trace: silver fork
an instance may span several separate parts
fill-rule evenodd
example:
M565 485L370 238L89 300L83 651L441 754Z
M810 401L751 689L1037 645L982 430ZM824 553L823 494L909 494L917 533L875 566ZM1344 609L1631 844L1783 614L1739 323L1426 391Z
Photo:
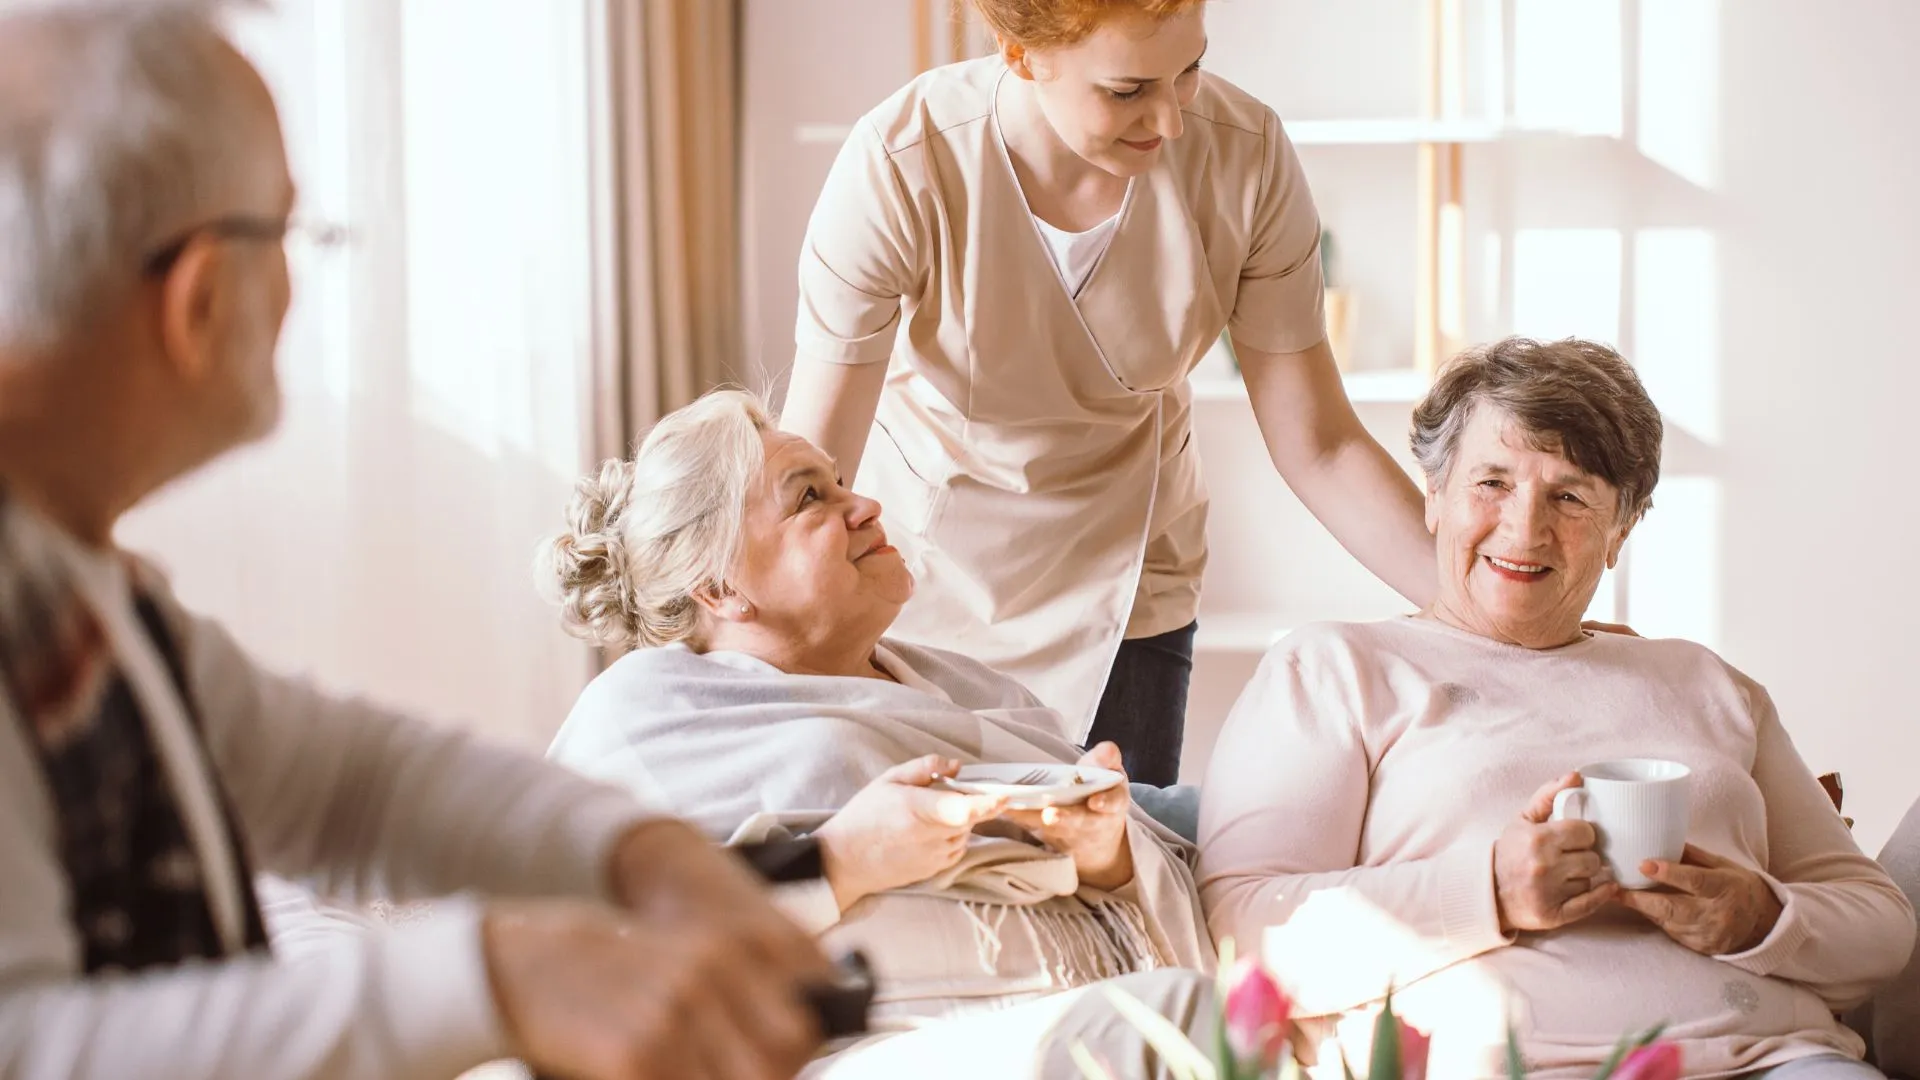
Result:
M1051 770L1046 768L1037 768L1009 781L995 781L1015 786L1027 786L1040 784L1048 780L1051 774ZM959 782L953 777L936 777L935 783L950 787Z

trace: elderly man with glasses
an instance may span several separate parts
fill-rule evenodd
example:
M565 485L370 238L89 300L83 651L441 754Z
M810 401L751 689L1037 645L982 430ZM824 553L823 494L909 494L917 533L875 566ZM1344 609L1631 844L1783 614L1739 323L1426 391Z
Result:
M810 940L775 912L748 873L681 824L653 817L624 795L531 760L264 673L215 625L185 613L147 567L113 547L115 521L162 485L273 429L280 406L273 354L291 295L284 240L295 198L274 103L259 75L219 34L212 5L163 0L0 0L0 1075L13 1080L150 1077L441 1078L510 1054L557 1075L587 1078L791 1077L821 1038L801 989L828 969ZM251 882L256 871L310 880L339 895L466 895L426 923L358 936L293 959L272 956Z

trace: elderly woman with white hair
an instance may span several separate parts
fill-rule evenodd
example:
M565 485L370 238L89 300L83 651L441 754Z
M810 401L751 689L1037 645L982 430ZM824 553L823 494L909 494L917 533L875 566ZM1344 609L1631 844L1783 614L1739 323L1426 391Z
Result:
M1465 353L1444 370L1413 416L1413 448L1424 472L1441 585L1438 600L1418 614L1383 622L1313 625L1275 646L1234 708L1214 753L1201 815L1202 891L1215 935L1262 948L1317 1038L1347 1041L1391 985L1397 1011L1434 1030L1429 1076L1497 1073L1509 1023L1532 1076L1591 1076L1622 1035L1663 1023L1690 1076L1878 1077L1859 1061L1861 1042L1833 1018L1901 968L1914 934L1913 909L1883 871L1863 854L1793 745L1765 689L1699 644L1583 631L1580 618L1651 501L1660 465L1662 421L1631 367L1613 350L1589 342L1510 339ZM1582 785L1581 766L1623 758L1667 760L1690 772L1691 823L1682 857L1608 869L1594 824L1553 818L1560 791Z
M914 579L880 523L880 505L845 488L827 456L803 438L778 431L753 396L728 390L710 395L658 423L631 461L610 461L579 486L566 531L548 552L569 630L601 645L631 649L589 685L553 743L549 756L592 776L621 784L729 842L808 834L820 842L827 880L788 896L789 911L834 950L860 949L874 966L878 1035L818 1061L809 1076L1072 1076L1070 1052L1079 1041L1130 1077L1158 1069L1142 1040L1099 996L1070 992L1115 977L1178 1023L1202 1022L1211 949L1190 867L1192 848L1134 806L1123 783L1075 805L1011 811L1002 797L945 790L943 780L971 763L1044 763L1119 770L1119 751L1109 742L1082 756L1058 715L1013 681L958 655L887 640L887 630L913 591Z

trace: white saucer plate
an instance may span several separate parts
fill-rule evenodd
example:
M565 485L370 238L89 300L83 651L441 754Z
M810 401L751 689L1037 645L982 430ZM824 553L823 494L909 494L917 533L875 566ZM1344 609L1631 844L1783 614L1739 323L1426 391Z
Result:
M936 782L940 787L969 794L1007 797L1009 809L1027 810L1079 804L1095 794L1114 788L1125 782L1123 773L1094 767L1047 763L1011 764L964 765L954 776Z

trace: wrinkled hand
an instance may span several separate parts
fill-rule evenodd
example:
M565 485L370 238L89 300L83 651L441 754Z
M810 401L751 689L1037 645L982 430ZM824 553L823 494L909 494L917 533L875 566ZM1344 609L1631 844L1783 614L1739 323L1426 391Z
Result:
M763 941L728 933L722 920L674 921L640 919L601 905L572 901L544 901L492 906L482 923L482 943L495 1000L516 1055L540 1073L585 1080L791 1080L822 1042L814 1018L804 1006L791 965L768 965Z
M961 765L958 761L931 755L891 768L858 793L814 834L821 846L826 877L843 912L865 896L923 881L953 866L961 858L974 825L994 818L1004 806L1005 799L929 789L929 785L937 776L952 776Z
M1625 636L1640 637L1632 628L1624 624L1588 620L1582 623L1582 629L1591 631L1616 634Z
M1652 859L1643 863L1640 872L1677 892L1668 893L1643 890L1622 892L1619 902L1646 917L1675 941L1696 952L1709 956L1730 955L1756 948L1772 931L1784 910L1777 896L1760 875L1721 856L1688 844L1679 863Z
M682 929L709 928L738 939L765 962L770 977L778 979L804 975L831 978L832 969L811 938L773 907L763 882L743 861L714 844L685 823L669 819L649 819L632 828L617 841L610 861L615 902L644 923Z
M1502 931L1520 930L1531 931L1548 930L1583 920L1603 908L1620 891L1595 848L1597 836L1592 824L1582 821L1550 821L1554 799L1560 790L1581 786L1579 773L1571 773L1538 789L1520 818L1503 831L1494 848L1496 899Z
M1112 790L1097 793L1079 805L1007 812L1006 817L1055 850L1069 854L1073 859L1082 885L1105 890L1117 889L1133 879L1134 867L1127 832L1131 799L1129 790L1124 782ZM1122 755L1116 744L1103 741L1080 758L1077 765L1123 772Z

